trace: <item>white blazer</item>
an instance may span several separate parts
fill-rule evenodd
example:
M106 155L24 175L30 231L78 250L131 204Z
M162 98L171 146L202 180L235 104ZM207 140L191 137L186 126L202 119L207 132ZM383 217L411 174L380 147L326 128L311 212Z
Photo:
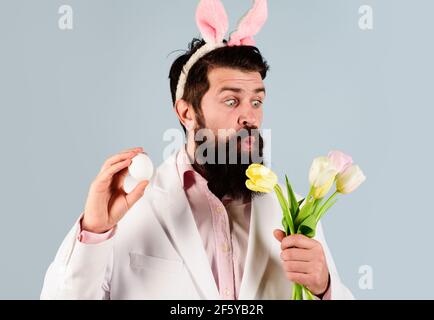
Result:
M116 234L110 239L98 244L84 244L77 240L79 225L77 221L62 243L54 260L50 265L46 274L40 299L221 299L219 294L200 235L197 228L176 168L176 156L172 155L159 167L141 199L130 209L118 224ZM246 262L238 299L291 299L292 283L285 277L280 258L280 243L273 237L273 230L281 227L281 209L274 192L255 198L252 202L251 217ZM342 284L319 223L315 239L322 243L331 277L331 287L332 299L353 299L351 292ZM127 192L134 187L130 179L125 185Z

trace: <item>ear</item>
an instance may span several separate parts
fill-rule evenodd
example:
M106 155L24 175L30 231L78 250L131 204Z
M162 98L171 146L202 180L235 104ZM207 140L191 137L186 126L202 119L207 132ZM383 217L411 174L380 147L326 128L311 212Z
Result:
M180 99L176 101L175 107L175 111L178 117L179 121L183 124L187 131L189 131L193 129L195 125L195 121L194 112L192 106L184 100Z
M253 6L247 13L240 21L238 25L237 30L231 34L228 44L230 46L251 45L255 45L255 40L254 42L253 36L257 34L260 30L266 21L268 16L267 0L255 0Z
M218 43L222 42L225 35L228 29L228 18L223 5L220 0L201 0L197 8L196 15L196 22L202 36L206 43Z

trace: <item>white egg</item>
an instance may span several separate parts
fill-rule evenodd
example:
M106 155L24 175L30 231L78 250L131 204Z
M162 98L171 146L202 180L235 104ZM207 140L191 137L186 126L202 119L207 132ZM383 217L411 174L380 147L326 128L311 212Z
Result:
M138 153L135 157L132 158L132 162L128 168L129 174L135 179L139 181L148 180L150 180L153 174L154 169L153 166L151 159L146 155L142 153Z

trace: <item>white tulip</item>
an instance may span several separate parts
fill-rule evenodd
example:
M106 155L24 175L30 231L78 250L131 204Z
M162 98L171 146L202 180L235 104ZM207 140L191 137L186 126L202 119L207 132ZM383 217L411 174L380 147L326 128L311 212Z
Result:
M355 165L352 165L343 172L337 175L336 185L337 191L343 194L347 194L352 192L360 186L366 179L366 178L359 166Z
M333 184L335 178L338 172L333 162L330 158L326 157L318 157L314 159L310 169L309 176L309 180L310 184L314 189L313 195L315 199L319 199L324 197L328 192Z

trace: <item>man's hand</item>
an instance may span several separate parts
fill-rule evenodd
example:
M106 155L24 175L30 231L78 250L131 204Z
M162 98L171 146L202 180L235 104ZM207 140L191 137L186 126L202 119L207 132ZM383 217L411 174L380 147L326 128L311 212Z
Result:
M281 243L281 257L284 270L288 279L293 282L303 285L309 289L314 295L319 296L323 295L328 288L329 282L329 273L324 253L321 244L315 240L299 234L287 236L285 238L285 233L281 230L275 229L274 234L275 238Z
M143 148L132 148L119 153L107 159L103 165L98 175L91 184L86 202L83 218L81 222L82 229L88 231L96 233L102 233L113 228L131 207L136 202L141 198L148 183L147 179L141 182L131 191L128 195L123 188L124 179L128 172L128 167L131 163L131 159L139 153L143 152Z

